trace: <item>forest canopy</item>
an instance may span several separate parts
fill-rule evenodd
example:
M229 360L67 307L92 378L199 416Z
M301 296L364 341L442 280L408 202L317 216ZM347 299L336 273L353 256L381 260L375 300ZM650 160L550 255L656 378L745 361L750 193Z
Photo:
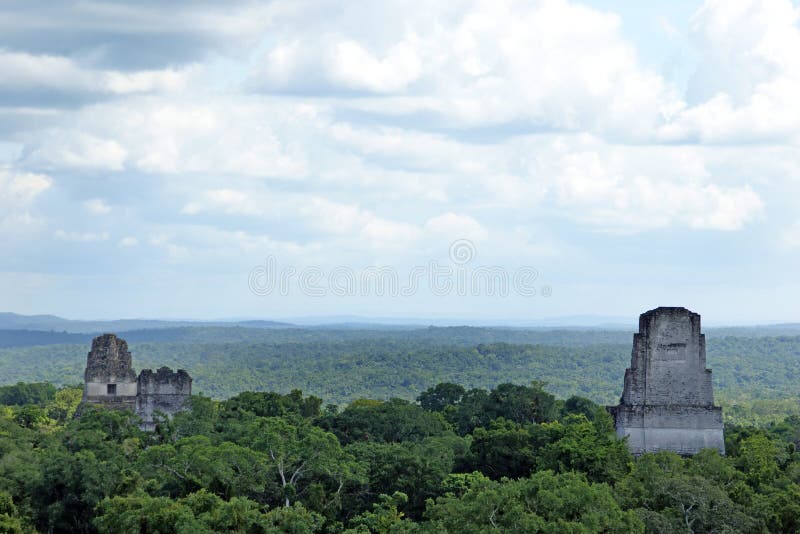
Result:
M726 425L726 457L711 449L687 459L668 452L631 457L625 441L616 438L610 416L603 407L584 397L556 398L539 381L526 385L503 383L490 390L443 382L424 390L415 401L358 399L342 407L303 392L243 392L223 401L193 395L187 409L170 420L161 417L155 433L142 432L131 412L83 407L79 418L73 417L81 397L80 387L55 388L47 384L16 384L1 391L13 403L0 407L0 532L38 531L183 533L240 532L346 533L537 532L795 532L800 526L800 416L761 426Z

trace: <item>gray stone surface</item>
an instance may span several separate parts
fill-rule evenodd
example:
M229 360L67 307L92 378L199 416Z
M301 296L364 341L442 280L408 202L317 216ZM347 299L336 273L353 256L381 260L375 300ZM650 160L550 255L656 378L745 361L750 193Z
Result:
M628 436L630 449L635 454L669 450L685 455L694 454L704 448L715 448L724 454L723 422L721 408L714 406L710 368L706 369L705 335L701 333L700 315L683 308L661 307L640 315L639 331L634 337L630 368L625 371L623 394L619 405L608 409L614 417L617 435Z
M154 417L157 411L171 415L182 409L185 401L191 394L192 379L185 370L179 369L176 373L167 367L161 367L155 373L149 369L142 370L138 378L138 394L136 402L136 412L142 417L144 429L151 430L155 429Z
M133 382L137 379L132 367L132 357L126 342L113 334L105 334L94 339L92 343L92 347L87 357L87 365L85 371L85 382L108 382L126 381Z
M137 376L132 366L132 357L126 342L113 334L105 334L93 339L92 348L87 357L84 392L82 403L100 405L114 409L130 409L142 418L142 429L153 430L155 426L155 414L160 411L169 417L183 408L184 403L191 395L192 379L184 369L174 372L165 366L154 372L149 369L144 370Z

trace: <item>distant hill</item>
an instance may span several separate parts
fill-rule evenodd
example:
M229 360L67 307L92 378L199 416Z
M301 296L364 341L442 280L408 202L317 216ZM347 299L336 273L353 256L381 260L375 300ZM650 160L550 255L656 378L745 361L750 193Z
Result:
M151 328L132 330L109 329L104 331L114 332L132 343L268 343L345 342L360 340L395 342L413 339L436 345L454 345L467 346L495 342L544 344L561 346L603 343L629 343L632 337L629 332L615 330L523 329L479 327L387 327L347 325L330 325L319 327L247 327L231 324L226 326L204 325ZM42 346L60 344L78 344L87 346L96 333L78 333L26 330L0 330L0 347L15 347Z
M231 327L242 326L250 328L284 328L293 326L292 324L273 321L252 320L240 321L179 321L138 319L104 320L91 321L66 319L52 315L34 315L28 316L5 312L0 312L0 330L22 330L73 333L86 333L125 332L135 330L206 326Z
M784 323L782 324L747 326L715 327L703 328L708 337L767 337L796 336L800 335L800 323Z
M533 329L544 328L574 329L595 328L610 330L631 330L638 324L635 319L610 316L586 315L565 316L535 319L527 317L487 318L482 319L449 317L430 318L410 317L370 317L346 315L330 316L293 317L285 319L292 324L307 327L359 328L363 329L384 328L417 328L427 326L450 327L461 326L514 328L529 328Z
M458 345L467 346L490 343L538 344L564 346L606 344L618 344L630 346L634 329L615 327L538 327L397 325L373 323L345 323L301 326L288 323L255 320L202 322L142 320L86 321L69 320L49 315L27 316L5 313L0 315L0 347L20 347L61 344L88 345L94 336L106 332L117 333L130 342L147 343L267 343L330 342L361 340L376 340L395 341L414 339L438 345ZM708 339L731 337L744 338L800 336L800 324L779 324L775 325L731 327L711 327L705 329Z
M63 344L88 344L91 340L91 334L79 334L63 332L24 330L0 330L0 348Z
M0 311L0 330L22 330L75 333L96 333L190 327L239 327L259 329L292 328L339 330L415 330L428 327L452 328L465 327L541 331L598 331L635 332L638 322L617 317L588 315L533 319L522 317L511 317L507 319L469 319L447 318L432 319L407 317L319 316L291 318L279 321L251 319L207 320L112 319L108 320L81 320L67 319L53 315L24 315ZM800 335L800 323L733 326L706 326L704 330L715 335L728 335L741 337L791 335Z

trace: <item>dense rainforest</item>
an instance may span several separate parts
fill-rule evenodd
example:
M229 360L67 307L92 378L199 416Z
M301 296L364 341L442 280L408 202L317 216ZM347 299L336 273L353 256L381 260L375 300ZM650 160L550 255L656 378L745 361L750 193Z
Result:
M602 404L615 404L621 395L624 370L630 363L632 332L622 330L449 327L339 328L260 328L210 326L206 325L134 330L119 334L130 343L136 370L166 366L187 369L194 379L194 391L216 399L225 399L244 391L276 391L287 394L294 387L342 406L359 398L389 399L393 397L411 400L438 382L455 382L470 388L490 388L504 382L526 384L533 378L547 382L546 390L564 399L575 394ZM716 399L724 408L727 422L761 424L799 413L798 386L800 378L800 331L796 325L765 327L708 329L707 338L708 365L712 368ZM92 334L0 330L0 362L0 384L47 381L60 386L81 383Z
M23 383L0 388L0 532L205 533L366 533L597 532L797 532L800 527L800 416L760 426L726 425L726 457L708 449L689 459L665 451L634 458L614 435L611 418L602 407L581 396L558 399L536 382L526 385L505 383L488 390L443 382L420 393L415 401L358 399L342 407L302 393L243 392L224 401L194 395L187 411L160 422L155 433L143 433L132 413L82 407L79 419L73 417L81 397L81 388L59 388L47 383Z

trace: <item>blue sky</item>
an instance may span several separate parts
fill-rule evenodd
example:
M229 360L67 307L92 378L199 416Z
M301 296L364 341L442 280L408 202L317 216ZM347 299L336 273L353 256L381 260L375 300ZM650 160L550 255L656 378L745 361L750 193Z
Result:
M146 317L177 318L284 317L346 315L533 321L539 318L578 315L632 317L657 305L685 305L712 323L799 321L800 194L800 10L790 0L681 2L456 1L450 2L370 1L176 2L166 11L160 2L11 2L0 8L0 309L22 313L54 313L77 318ZM427 287L392 297L367 291L313 297L295 277L286 292L254 293L251 275L271 257L282 271L320 273L323 287L344 268L357 280L371 267L391 267L403 281L419 266L454 265L449 250L456 240L468 240L472 258L462 269L501 268L511 277L521 269L536 269L535 296L513 291L504 296L481 290L441 295Z

